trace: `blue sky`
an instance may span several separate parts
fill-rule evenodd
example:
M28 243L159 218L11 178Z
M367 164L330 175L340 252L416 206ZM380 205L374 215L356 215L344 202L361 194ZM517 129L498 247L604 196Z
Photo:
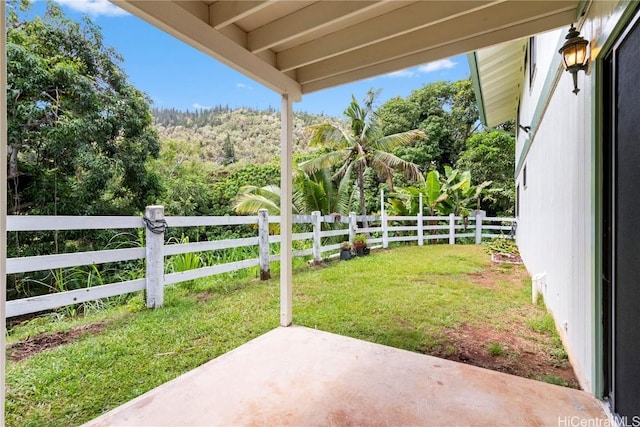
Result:
M87 13L102 29L105 43L115 48L124 58L122 65L133 84L151 97L155 107L185 109L207 108L217 105L228 105L233 108L246 107L262 109L270 106L279 109L280 97L276 93L137 18L105 0L55 0L71 18L76 19ZM469 72L466 57L462 55L424 65L310 94L304 95L301 102L294 104L294 110L340 116L350 101L352 94L361 100L369 88L383 89L378 100L379 104L395 96L407 96L414 90L434 81L445 80L453 81L469 77ZM33 12L41 14L46 3L40 2L35 5Z

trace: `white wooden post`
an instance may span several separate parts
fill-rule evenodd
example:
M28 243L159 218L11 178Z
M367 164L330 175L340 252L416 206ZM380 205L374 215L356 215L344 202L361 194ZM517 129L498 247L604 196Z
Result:
M357 216L355 212L350 212L349 215L349 242L353 242L356 234L357 232Z
M162 307L164 296L164 258L163 254L165 222L163 206L147 206L145 209L146 267L146 304L147 308L157 308Z
M281 105L281 193L280 210L281 220L280 227L281 239L280 262L280 326L290 326L292 322L292 211L292 123L293 119L292 102L288 94L283 94Z
M381 210L382 232L382 238L383 248L388 248L388 229L387 216L385 208L384 199L384 190L381 190L381 194L380 198L381 202Z
M6 35L6 23L5 21L6 1L0 1L0 113L0 160L0 183L4 187L0 194L0 320L2 323L2 330L0 336L0 379L0 425L4 425L5 415L5 355L6 301L6 276L7 234L6 222L7 210L7 193L6 189L7 177L7 146L8 142L7 127L7 100L6 96L7 90Z
M423 247L424 243L424 234L423 211L423 197L422 193L420 193L419 198L419 210L417 218L417 225L418 245Z
M313 232L313 260L316 265L321 263L322 259L321 252L321 211L313 211L311 215L312 215Z
M260 209L258 212L258 228L259 252L260 280L267 280L271 279L270 270L270 256L269 233L269 221L267 209Z
M483 220L483 216L481 212L476 212L475 221L475 243L477 244L481 244L482 240L482 232Z
M455 213L454 215L453 213L449 215L449 244L454 246L455 242Z

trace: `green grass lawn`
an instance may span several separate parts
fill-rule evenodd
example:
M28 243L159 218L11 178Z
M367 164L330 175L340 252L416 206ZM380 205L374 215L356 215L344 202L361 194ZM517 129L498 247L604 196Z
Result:
M9 343L20 342L35 334L58 332L89 325L102 324L99 330L82 335L74 342L39 353L18 362L9 361L7 365L7 426L66 426L80 424L202 364L278 326L279 316L278 279L260 283L251 279L226 279L215 277L193 283L189 288L178 286L167 289L164 308L157 310L144 310L141 296L135 297L125 306L77 319L37 319L9 331ZM439 246L400 247L345 262L336 262L317 268L297 267L294 276L294 323L413 351L448 356L455 354L454 332L461 328L492 328L496 342L487 344L487 356L517 362L518 347L500 335L513 330L514 321L522 325L519 339L525 339L547 354L555 354L560 364L566 357L544 307L531 305L529 283L521 267L494 267L481 246ZM491 283L480 286L477 278L487 273ZM549 381L563 383L553 372L544 372Z

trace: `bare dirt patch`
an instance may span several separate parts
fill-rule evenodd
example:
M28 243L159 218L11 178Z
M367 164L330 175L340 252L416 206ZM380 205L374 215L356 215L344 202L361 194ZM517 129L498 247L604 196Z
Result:
M473 283L486 288L493 289L497 288L502 283L507 283L514 286L522 286L522 281L529 277L527 272L524 268L507 265L494 264L491 266L478 273L471 273L467 275Z
M516 332L522 328L516 327L514 331L498 330L485 325L475 326L464 324L457 328L446 330L445 344L436 348L432 355L497 371L528 378L561 382L573 388L578 388L578 381L568 360L556 357L549 351L550 346L546 341L547 336L528 330L527 334L536 339L528 339L521 336Z
M7 347L7 357L13 361L20 361L39 353L62 345L72 343L89 334L95 334L103 331L106 326L107 322L98 322L74 328L63 332L47 333L43 333L11 345Z
M488 323L473 325L465 323L455 328L446 328L442 334L442 344L427 351L431 355L523 377L548 381L575 388L580 388L571 365L564 354L558 351L558 344L552 335L536 332L527 324L527 320L540 315L539 308L533 305L516 306L504 313L503 323L498 326ZM467 275L473 283L486 289L497 289L501 286L521 287L528 274L524 268L495 264L482 272Z

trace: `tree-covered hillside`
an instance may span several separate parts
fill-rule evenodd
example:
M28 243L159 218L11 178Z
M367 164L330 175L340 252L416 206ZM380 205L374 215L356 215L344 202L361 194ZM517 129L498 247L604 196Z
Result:
M152 109L155 127L162 141L183 141L201 156L200 160L224 165L236 162L257 163L267 163L279 156L280 144L280 112L274 109L258 110L247 108L231 109L227 106L218 106L207 110L181 111L174 109ZM309 147L308 126L332 120L328 116L304 113L294 113L293 133L295 153L306 153Z

